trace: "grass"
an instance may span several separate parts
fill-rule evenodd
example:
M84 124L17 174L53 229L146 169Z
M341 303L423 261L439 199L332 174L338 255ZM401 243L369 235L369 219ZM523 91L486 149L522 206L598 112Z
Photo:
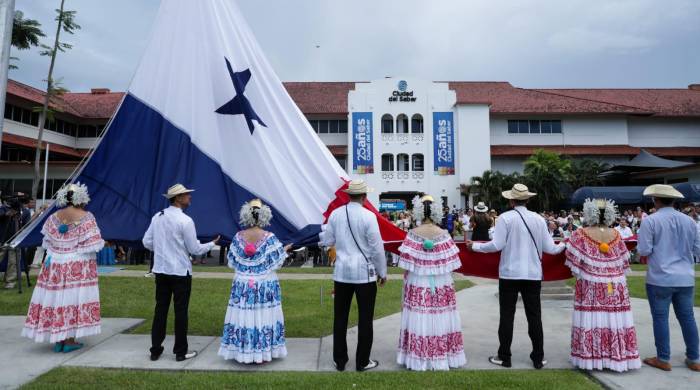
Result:
M333 274L333 267L315 267L311 268L291 267L285 267L278 270L277 273L304 274ZM206 272L229 273L233 271L226 266L212 265L193 265L193 272ZM148 265L123 265L115 267L127 269L128 270L148 271ZM387 272L390 274L401 274L405 271L397 267L388 267Z
M332 333L333 303L331 293L333 286L333 280L281 280L281 286L283 293L283 308L287 333L287 337L321 337ZM147 320L131 332L145 335L150 333L154 304L155 279L138 277L104 277L99 280L102 313L102 317L116 317L143 318ZM195 278L192 282L192 291L189 309L189 335L198 335L217 336L221 333L229 296L231 281L226 279L203 279ZM400 311L403 280L392 280L378 290L375 312L375 318L380 318ZM19 295L15 290L0 290L0 315L25 315L31 295L31 290ZM471 282L464 280L455 281L455 286L458 290L471 287ZM357 325L357 310L354 302L350 318L350 326ZM174 317L172 307L168 319L169 334L173 331Z
M647 299L646 288L646 281L645 277L641 276L628 276L627 279L628 288L631 296L636 298ZM694 302L694 306L700 307L700 289L696 287L695 291ZM575 279L572 278L567 280L567 284L573 287L575 284ZM700 286L700 277L696 277L696 286Z
M642 271L646 272L647 270L647 265L645 264L631 264L631 269L634 271ZM698 271L700 271L700 264L696 264L695 266L695 270Z
M571 370L546 370L538 371L498 370L431 372L381 372L359 373L352 372L338 373L268 372L203 372L183 371L175 372L73 368L61 367L48 372L21 389L51 389L112 388L169 389L216 388L239 389L259 388L272 389L395 389L492 389L554 390L559 389L575 390L602 389L599 385L584 374Z

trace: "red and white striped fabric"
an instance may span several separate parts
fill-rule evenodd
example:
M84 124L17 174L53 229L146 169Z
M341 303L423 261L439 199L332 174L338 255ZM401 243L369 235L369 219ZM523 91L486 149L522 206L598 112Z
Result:
M629 261L630 255L625 243L617 232L615 239L607 243L607 252L601 249L601 243L591 238L584 229L578 229L568 241L566 255L566 265L570 268L576 279L571 345L571 362L579 368L590 370L596 369L600 370L605 369L621 372L641 367L628 288L626 282L625 272L629 269Z
M461 266L459 251L449 234L445 233L433 239L433 249L425 249L423 244L425 239L409 231L399 250L401 254L399 266L407 271L404 278L403 304L397 363L411 370L421 371L430 370L446 370L466 365L460 317L456 305L456 296L451 273Z
M96 259L96 254L105 245L93 215L89 213L78 224L70 225L67 232L62 233L58 230L61 223L54 213L46 222L42 230L44 236L43 245L47 252L47 265L43 266L34 289L24 326L21 335L37 342L59 342L69 338L78 338L98 334L101 330L101 318Z

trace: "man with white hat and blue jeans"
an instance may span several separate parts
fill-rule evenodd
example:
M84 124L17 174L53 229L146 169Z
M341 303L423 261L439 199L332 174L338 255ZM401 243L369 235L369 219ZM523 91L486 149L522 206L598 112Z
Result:
M666 371L673 370L670 363L669 308L671 303L682 330L682 334L686 345L686 366L693 371L700 371L700 344L696 322L694 316L694 294L695 282L694 255L700 255L700 235L696 223L688 216L674 209L673 205L674 199L682 199L683 195L670 185L651 185L644 190L644 195L652 197L657 211L642 220L638 236L638 254L648 257L648 266L646 280L646 290L653 320L653 327L657 356L644 359L645 364Z
M192 277L192 267L189 255L201 255L211 250L218 241L219 237L209 243L201 244L198 240L193 220L182 211L191 205L191 194L194 190L188 189L181 184L176 184L169 188L165 195L171 206L159 212L152 219L151 223L142 240L145 247L154 252L153 272L156 276L156 289L155 293L156 303L151 333L152 345L150 352L152 361L158 360L164 350L162 344L166 335L167 317L171 299L174 301L175 327L175 342L173 350L178 362L198 356L196 351L188 351L187 333L188 323L188 308L190 297Z

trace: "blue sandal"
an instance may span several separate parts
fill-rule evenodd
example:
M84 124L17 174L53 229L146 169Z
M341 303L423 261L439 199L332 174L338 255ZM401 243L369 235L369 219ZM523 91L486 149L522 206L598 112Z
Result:
M74 344L65 344L63 347L63 353L66 353L73 352L73 351L81 349L84 345L83 343L78 343Z

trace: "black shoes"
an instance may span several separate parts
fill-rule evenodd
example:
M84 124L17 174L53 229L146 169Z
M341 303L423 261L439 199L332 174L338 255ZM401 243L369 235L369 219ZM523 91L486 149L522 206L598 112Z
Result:
M540 361L533 361L533 365L535 369L542 369L548 363L547 360L543 359Z
M333 360L333 364L336 370L340 372L346 371L345 370L345 364L339 365L334 361Z
M501 366L506 368L510 368L511 366L511 361L509 360L504 360L497 356L492 356L488 358L489 362L495 365Z
M154 352L153 353L153 348L151 348L150 360L153 361L157 361L163 353L164 349L162 346L158 351Z
M191 359L197 356L199 352L195 351L189 351L184 355L180 355L176 356L176 361L180 362L186 360Z

